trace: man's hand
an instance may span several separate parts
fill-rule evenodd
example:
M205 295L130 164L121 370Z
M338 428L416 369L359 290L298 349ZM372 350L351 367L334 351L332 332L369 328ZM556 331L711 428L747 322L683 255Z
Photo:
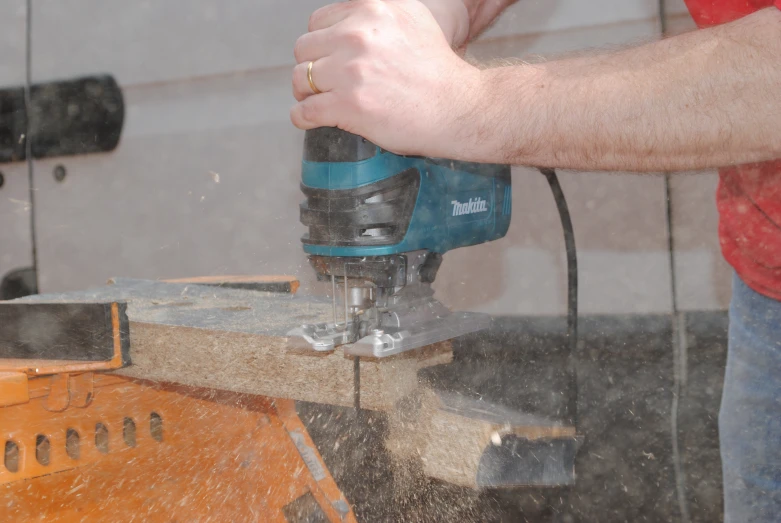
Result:
M297 64L293 72L293 92L298 103L291 109L291 120L298 128L336 127L361 136L386 149L399 154L449 155L474 143L473 120L481 114L476 102L482 89L481 72L460 58L454 51L431 11L418 0L354 0L325 6L310 17L309 31L298 39L294 50ZM309 61L313 62L312 79L320 94L315 94L309 83L307 72Z
M311 32L300 38L295 51L299 63L294 72L294 91L299 102L292 110L292 121L301 129L333 125L362 136L391 152L481 162L504 163L594 171L686 171L773 160L781 157L781 98L777 95L781 77L781 10L772 6L732 22L619 51L544 62L479 70L457 57L429 9L417 0L354 0L327 7L313 14ZM307 63L314 60L313 79L323 93L312 96L307 77Z

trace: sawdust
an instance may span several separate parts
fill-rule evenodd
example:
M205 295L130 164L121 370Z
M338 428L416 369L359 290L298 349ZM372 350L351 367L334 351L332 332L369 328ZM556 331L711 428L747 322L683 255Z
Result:
M444 411L442 403L435 391L425 387L421 387L405 400L399 408L390 413L390 432L386 445L390 453L401 463L416 459L420 461L423 473L428 476L457 485L475 487L479 462L485 448L491 441L492 437L501 427L488 423Z
M487 448L501 445L503 436L514 435L528 440L575 437L575 428L570 426L542 426L525 423L515 424L509 421L497 422L475 417L474 413L455 412L444 403L439 393L426 384L422 382L416 390L397 404L397 408L389 413L389 435L386 442L387 451L400 463L417 460L424 475L455 485L478 488L478 474L481 460ZM402 465L401 476L407 474Z

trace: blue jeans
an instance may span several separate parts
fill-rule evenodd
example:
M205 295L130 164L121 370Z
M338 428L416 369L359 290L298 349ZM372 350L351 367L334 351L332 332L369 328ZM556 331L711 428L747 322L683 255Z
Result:
M781 522L781 302L767 298L753 291L736 276L733 279L733 291L729 314L729 330L728 353L719 421L719 430L723 475L725 523Z

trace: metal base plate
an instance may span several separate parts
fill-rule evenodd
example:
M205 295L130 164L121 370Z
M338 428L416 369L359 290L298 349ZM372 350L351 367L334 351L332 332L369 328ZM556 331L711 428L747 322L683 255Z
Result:
M491 322L491 317L485 314L468 312L451 312L453 313L396 330L380 330L353 343L344 347L344 353L356 356L380 358L390 356L429 345L488 328Z
M411 321L408 314L402 327L389 327L383 330L377 330L351 344L348 338L353 322L348 322L346 330L343 324L336 325L327 323L304 325L289 332L287 336L302 339L314 350L320 352L333 350L337 346L342 346L345 354L366 357L383 358L451 339L470 333L489 328L492 320L488 314L469 312L451 312L423 321ZM426 316L420 313L419 317Z
M435 298L430 283L423 283L413 278L407 285L390 296L385 296L383 302L349 318L348 312L348 292L345 287L345 322L336 323L336 285L332 277L332 290L334 298L334 323L305 324L288 332L288 336L304 340L314 351L329 351L338 346L343 346L345 354L362 357L383 358L451 339L490 327L492 319L488 314L470 312L453 312ZM407 254L407 261L414 269L419 270L427 256L425 251Z
M314 351L323 352L334 350L337 345L341 345L349 343L349 334L352 330L353 322L347 322L346 328L344 323L337 324L331 323L305 324L288 332L287 335L296 338L301 338L307 342Z

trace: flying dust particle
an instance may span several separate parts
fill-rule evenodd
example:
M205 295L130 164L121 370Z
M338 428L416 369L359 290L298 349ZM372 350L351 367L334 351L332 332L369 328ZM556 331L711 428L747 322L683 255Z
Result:
M215 183L220 183L220 175L217 173L213 171L209 171L209 173Z

